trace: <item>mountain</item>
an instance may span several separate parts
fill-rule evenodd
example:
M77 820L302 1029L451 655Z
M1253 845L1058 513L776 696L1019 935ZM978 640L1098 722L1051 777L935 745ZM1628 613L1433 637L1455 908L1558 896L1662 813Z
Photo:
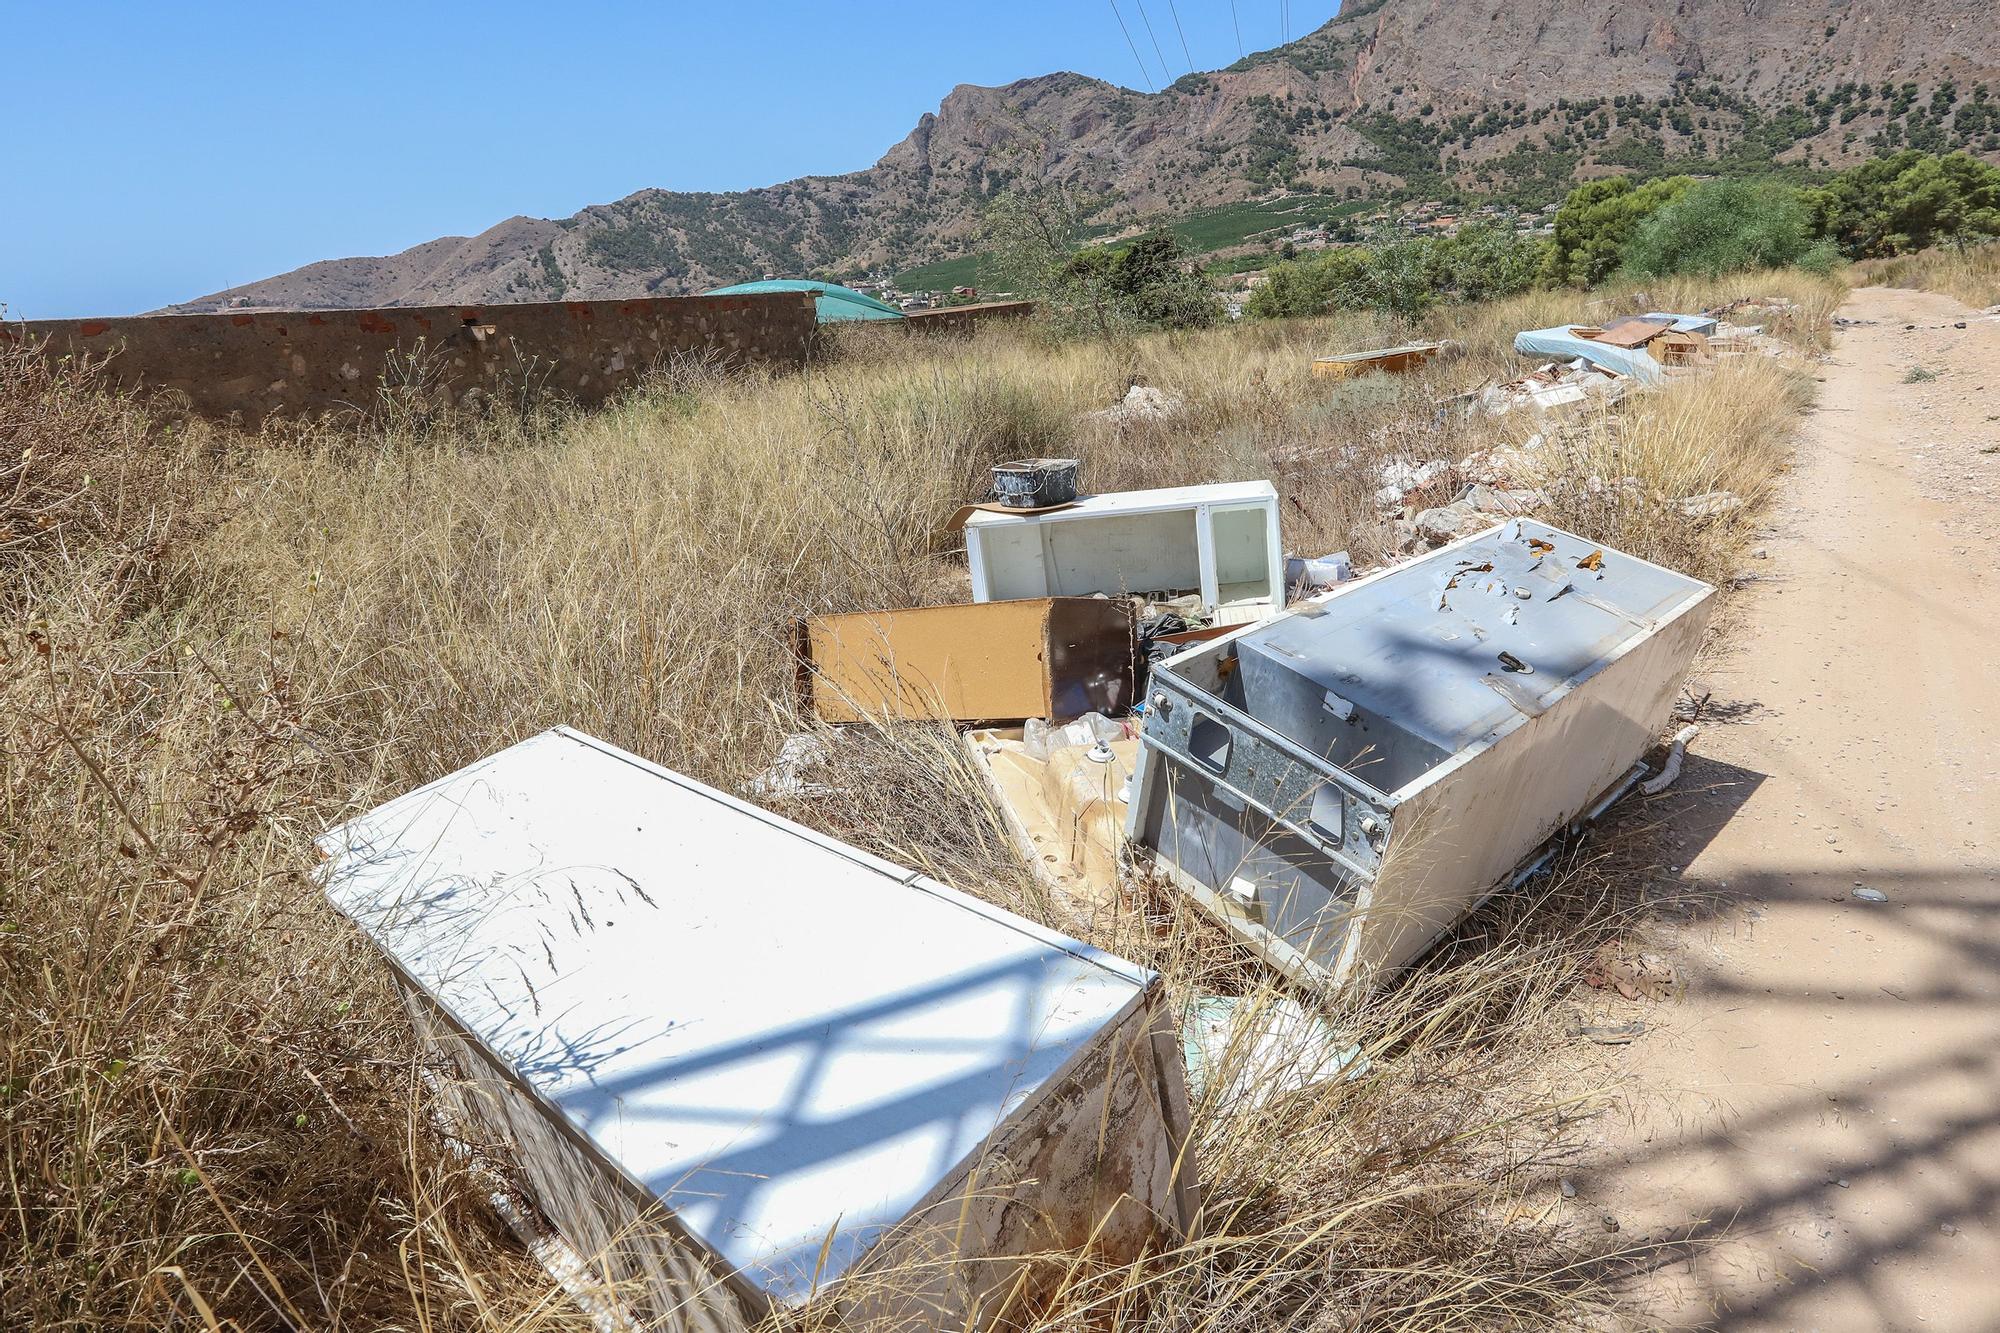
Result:
M169 310L455 303L687 293L753 277L897 270L969 251L988 202L1015 180L1063 180L1106 202L1098 220L1116 227L1289 192L1357 198L1457 190L1537 203L1558 198L1577 178L1712 162L1725 170L1789 164L1833 169L1887 147L1960 148L2000 158L2000 31L1991 0L1516 0L1352 0L1336 18L1302 39L1148 94L1067 72L996 87L960 86L870 169L735 193L645 191L556 220L513 217L477 236L441 238L389 257L332 260L177 305Z

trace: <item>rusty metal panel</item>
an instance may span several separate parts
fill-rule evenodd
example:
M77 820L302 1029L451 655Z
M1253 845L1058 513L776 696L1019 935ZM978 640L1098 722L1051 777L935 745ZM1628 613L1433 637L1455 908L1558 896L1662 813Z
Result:
M1701 636L1712 591L1708 585L1542 525L1519 519L1336 590L1284 617L1179 655L1155 669L1128 832L1157 851L1171 878L1293 977L1333 986L1401 967L1609 790L1624 782L1663 722Z
M804 627L805 678L815 713L824 721L842 723L884 718L1008 721L1041 718L1065 721L1087 712L1122 713L1133 702L1136 634L1134 606L1123 598L1057 597L810 617Z
M957 1326L1034 1239L1091 1232L1111 1205L1074 1182L1102 1180L1134 1204L1103 1227L1104 1244L1140 1245L1185 1225L1179 1068L1117 1054L1152 1047L1160 993L1153 974L579 734L558 728L391 802L324 836L328 896L377 943L403 983L422 1030L465 1074L455 1090L461 1121L512 1146L519 1177L575 1250L664 1328L725 1331L816 1299L927 1300L908 1317ZM1118 1123L1110 1135L1062 1132L1079 1106L1109 1108ZM919 1293L897 1268L950 1242L949 1265L928 1270ZM956 1231L940 1231L945 1216L973 1219Z

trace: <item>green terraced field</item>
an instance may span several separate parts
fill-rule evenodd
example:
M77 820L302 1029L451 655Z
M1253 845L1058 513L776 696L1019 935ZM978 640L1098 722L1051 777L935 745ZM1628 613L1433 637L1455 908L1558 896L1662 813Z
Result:
M1274 243L1295 228L1323 223L1367 210L1370 200L1343 200L1321 195L1297 195L1284 198L1228 205L1155 223L1175 236L1193 254L1206 254L1262 238ZM900 271L894 281L903 290L946 290L957 285L980 286L983 255L975 253ZM1091 228L1093 235L1103 235L1109 228ZM1247 266L1258 267L1269 261L1259 258Z

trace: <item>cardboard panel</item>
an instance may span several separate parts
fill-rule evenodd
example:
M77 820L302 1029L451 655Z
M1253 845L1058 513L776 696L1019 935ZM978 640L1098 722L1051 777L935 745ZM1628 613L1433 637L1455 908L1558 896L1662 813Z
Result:
M805 623L812 707L823 721L842 723L882 717L1006 721L1034 718L1071 719L1086 711L1121 712L1133 701L1134 610L1122 599L1042 598L814 617Z

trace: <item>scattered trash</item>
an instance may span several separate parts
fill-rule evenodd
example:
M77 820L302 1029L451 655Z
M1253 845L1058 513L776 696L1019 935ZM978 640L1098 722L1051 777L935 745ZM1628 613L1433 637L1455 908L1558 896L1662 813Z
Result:
M1286 596L1288 602L1317 591L1322 591L1353 578L1354 572L1348 551L1340 551L1318 559L1287 556L1285 564L1286 572Z
M1642 1021L1635 1020L1619 1024L1581 1025L1574 1029L1575 1034L1601 1045L1626 1045L1645 1033L1646 1027Z
M960 1326L1018 1279L1008 1238L1037 1225L1094 1235L1122 1254L1170 1239L1193 1217L1192 1166L1182 1154L1185 1069L1151 1035L1172 1029L1157 976L570 730L537 736L381 807L322 837L326 893L391 960L421 1037L459 1069L444 1085L467 1141L508 1144L531 1201L644 1319L673 1316L713 1327L742 1327L780 1309L840 1300L870 1273L934 1262L939 1249L965 1258L908 1293L866 1286L890 1323ZM1097 1193L1072 1184L1102 1177L1134 1192L1133 1204L1107 1213ZM1045 1169L1054 1142L1076 1159L1059 1174Z
M1212 1095L1222 1111L1254 1110L1276 1099L1338 1077L1350 1082L1365 1076L1373 1067L1358 1044L1343 1041L1330 1023L1288 996L1264 992L1244 997L1198 996L1183 1015L1182 1034L1190 1099L1200 1102Z
M1644 998L1656 1002L1669 997L1678 982L1676 971L1670 963L1653 953L1633 953L1621 941L1611 940L1600 945L1582 974L1583 983L1597 989L1612 989L1629 1002Z
M1039 514L975 512L964 523L974 601L1096 594L1164 602L1191 594L1204 617L1226 624L1253 623L1280 608L1284 569L1276 490L1268 480L1091 495L1064 509Z
M1065 721L1088 712L1123 713L1135 699L1135 610L1124 598L1046 597L1030 599L809 617L802 625L800 686L812 710L824 722L849 723L886 718L991 721L1043 718Z
M1736 493L1724 490L1709 492L1679 500L1676 506L1687 517L1698 519L1715 518L1743 507L1744 501Z
M1578 1191L1573 1181L1568 1178L1562 1178L1559 1182L1559 1192L1564 1199L1571 1199L1576 1197Z
M1665 368L1641 346L1626 347L1603 341L1600 336L1604 330L1591 326L1560 325L1545 329L1521 331L1515 338L1514 348L1519 354L1570 364L1580 360L1592 367L1647 385L1662 383L1667 378Z
M1644 771L1635 761L1657 734L1700 637L1713 588L1522 518L1310 601L1304 607L1153 668L1129 832L1153 850L1166 877L1294 980L1335 986L1403 967L1489 891L1537 859L1550 830L1586 820ZM1526 725L1554 709L1567 719ZM1612 689L1599 667L1617 661Z
M1115 721L1097 712L1087 712L1077 719L1061 725L1054 725L1036 717L1023 722L1021 740L1024 753L1039 762L1047 763L1058 749L1090 746L1095 743L1127 740L1130 733L1124 723Z
M1008 509L1044 510L1073 503L1077 497L1078 459L1039 458L1001 463L990 469L995 502Z
M1879 904L1887 902L1889 898L1885 892L1871 887L1856 887L1853 892L1853 897L1864 902Z
M1139 424L1161 422L1182 415L1185 411L1185 401L1180 397L1142 383L1133 383L1118 405L1087 414L1087 419L1103 421L1120 430Z
M1615 1233L1620 1230L1620 1224L1615 1217L1609 1214L1604 1214L1601 1220L1601 1225L1606 1232Z
M975 729L964 734L964 747L985 779L1016 846L1037 877L1069 909L1084 919L1117 903L1129 787L1136 766L1139 743L1123 724L1094 713L1058 729L1035 719L1022 728Z
M777 757L769 768L749 782L748 789L751 794L764 799L807 799L833 795L839 790L832 786L808 780L805 775L808 770L821 766L831 758L831 751L824 737L814 733L796 733L786 738Z
M1533 372L1510 381L1495 382L1444 401L1448 405L1457 405L1469 412L1477 411L1497 417L1522 408L1545 412L1593 401L1607 405L1617 401L1639 382L1620 372L1592 363L1588 358L1576 357L1563 361L1545 363Z
M1348 379L1371 373L1399 374L1421 367L1444 353L1461 349L1458 343L1440 342L1408 344L1395 347L1346 353L1312 361L1312 374L1317 377Z
M1451 463L1436 460L1415 464L1400 460L1392 460L1381 464L1378 473L1381 484L1375 494L1378 504L1393 507L1401 507L1411 495L1421 491L1440 481L1448 481L1453 471Z
M1686 747L1699 732L1699 726L1689 724L1679 729L1671 741L1668 752L1658 773L1640 784L1641 793L1650 797L1662 793L1677 780L1683 763Z

